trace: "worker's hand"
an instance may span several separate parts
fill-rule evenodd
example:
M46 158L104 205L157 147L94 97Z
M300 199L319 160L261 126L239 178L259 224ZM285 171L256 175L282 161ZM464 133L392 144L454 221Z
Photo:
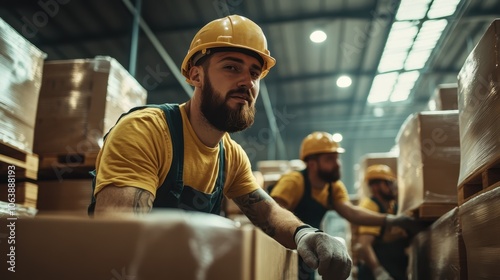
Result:
M386 226L390 227L395 226L400 227L406 230L410 236L414 236L415 235L419 232L423 230L424 230L426 225L422 222L420 222L411 217L404 215L396 216L391 214L387 214L389 215L386 215L386 221L385 219Z
M312 227L299 227L299 229L294 236L297 247L297 251L307 265L311 268L318 269L318 272L324 280L337 279L347 279L350 274L352 263L351 259L344 244L337 239Z
M375 280L394 280L391 276L382 266L378 266L373 272L373 273Z

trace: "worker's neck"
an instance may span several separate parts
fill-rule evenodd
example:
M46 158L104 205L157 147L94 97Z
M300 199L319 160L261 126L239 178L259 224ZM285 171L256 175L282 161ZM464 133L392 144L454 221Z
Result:
M192 98L187 102L185 107L188 118L191 125L195 133L202 143L208 147L216 147L225 133L214 128L208 121L204 116L201 111L201 93L196 94L196 89Z

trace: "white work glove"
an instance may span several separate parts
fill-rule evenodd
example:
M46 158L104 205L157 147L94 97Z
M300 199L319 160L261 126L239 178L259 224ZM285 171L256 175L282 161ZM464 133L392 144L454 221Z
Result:
M386 226L391 227L396 226L402 228L406 230L410 236L413 236L424 229L425 227L424 223L418 221L411 217L403 215L397 216L391 214L387 214L385 220L385 222Z
M302 226L297 228L294 238L297 245L297 250L302 259L310 268L317 269L323 280L340 279L347 279L350 274L352 263L352 261L344 244L335 238L315 228L308 226Z
M382 266L378 266L373 272L373 273L375 280L395 280L391 276Z

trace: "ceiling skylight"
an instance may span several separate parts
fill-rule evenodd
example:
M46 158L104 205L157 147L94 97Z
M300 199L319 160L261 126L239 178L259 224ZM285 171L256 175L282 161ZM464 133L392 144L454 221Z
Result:
M395 102L407 100L410 95L415 83L420 75L420 70L425 67L430 56L435 49L438 42L450 19L445 18L454 14L461 0L434 0L431 4L431 0L402 0L396 15L395 20L392 26L379 64L377 70L377 74L373 81L367 102L372 103L377 103L390 101Z

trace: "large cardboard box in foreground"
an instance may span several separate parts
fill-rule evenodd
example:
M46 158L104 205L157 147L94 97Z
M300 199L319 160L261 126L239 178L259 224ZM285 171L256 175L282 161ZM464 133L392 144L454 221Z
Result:
M459 186L473 179L481 181L481 172L490 167L497 167L500 160L500 38L500 19L496 19L490 26L466 60L458 76L459 118L461 153L461 160L459 182Z
M456 205L457 201L457 183L460 161L460 151L458 119L458 110L448 110L446 111L429 111L417 113L409 116L402 126L396 140L399 146L398 171L398 200L399 206L398 213L414 210L424 204L438 203L443 204L447 203Z
M1 257L0 279L68 279L77 280L100 279L174 279L193 280L204 279L209 280L232 279L244 280L297 279L297 253L284 247L253 226L236 227L232 221L215 215L172 210L139 217L92 218L69 216L39 216L33 219L18 219L15 223L15 274L8 271L10 264L5 260L8 250L6 242L0 243ZM7 226L1 225L0 234L6 234Z

